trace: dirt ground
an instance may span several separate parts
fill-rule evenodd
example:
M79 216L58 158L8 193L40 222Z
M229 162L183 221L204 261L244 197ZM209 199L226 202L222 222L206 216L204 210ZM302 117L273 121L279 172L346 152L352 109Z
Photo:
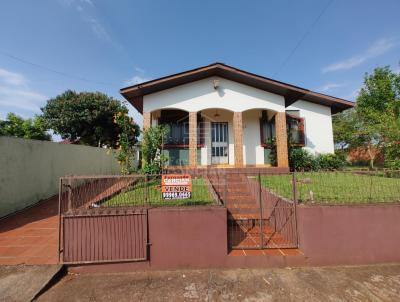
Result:
M59 282L39 297L38 301L175 301L364 301L400 301L400 264L392 265L345 267L303 268L267 269L252 270L248 269L224 270L159 271L155 272L139 272L115 274L86 274L80 275L68 274Z

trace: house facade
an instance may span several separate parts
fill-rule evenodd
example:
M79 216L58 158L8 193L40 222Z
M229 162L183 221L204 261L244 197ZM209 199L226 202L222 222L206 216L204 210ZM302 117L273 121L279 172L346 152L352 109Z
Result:
M143 116L143 129L160 124L168 126L168 137L163 146L163 152L168 156L168 166L205 167L209 166L228 167L266 167L275 166L283 168L288 167L288 146L305 148L314 153L334 153L332 122L331 115L354 106L352 102L318 93L302 88L260 76L219 63L210 65L121 89L121 93Z

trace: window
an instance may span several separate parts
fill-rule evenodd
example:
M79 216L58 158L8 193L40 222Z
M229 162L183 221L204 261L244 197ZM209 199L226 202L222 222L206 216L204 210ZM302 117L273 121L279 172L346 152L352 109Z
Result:
M299 146L304 146L305 142L304 127L304 118L300 118L300 112L297 110L287 110L286 113L286 121L288 137L289 144ZM275 128L275 116L268 118L267 112L263 110L262 116L260 120L260 127L261 145L265 147L271 147L275 142L276 137Z
M262 111L262 116L260 120L260 126L261 144L264 145L271 145L274 143L275 137L275 119L276 118L272 117L269 119L266 111Z
M188 147L189 143L189 122L188 113L183 111L175 110L163 110L160 117L159 122L160 125L165 125L169 129L166 141L165 140L164 145L184 147ZM203 120L200 114L198 114L197 119L197 136L198 144L203 144L204 140L204 133Z
M300 118L300 111L298 110L287 110L286 113L286 122L287 126L288 140L290 145L304 146L305 144L304 127L304 118Z

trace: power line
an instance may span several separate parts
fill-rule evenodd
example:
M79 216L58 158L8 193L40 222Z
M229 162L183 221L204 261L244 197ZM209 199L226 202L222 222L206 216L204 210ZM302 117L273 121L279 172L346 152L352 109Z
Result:
M106 82L102 82L88 79L83 77L77 76L60 71L50 68L46 66L35 63L19 57L13 55L6 52L0 50L0 54L2 55L10 58L28 65L34 66L34 67L66 77L81 81L102 85L112 86L114 87L120 85L115 83L116 84Z
M290 53L283 62L279 68L273 75L274 76L278 75L286 65L290 59L299 47L304 40L305 40L308 35L324 14L330 5L332 4L333 0L330 0L327 4L321 11L317 17L304 34L295 46Z

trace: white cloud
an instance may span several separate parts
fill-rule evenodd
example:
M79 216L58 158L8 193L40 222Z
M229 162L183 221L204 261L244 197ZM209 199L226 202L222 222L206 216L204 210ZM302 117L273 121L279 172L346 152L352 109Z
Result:
M26 83L26 79L20 74L13 72L0 68L0 82L11 85L25 85Z
M29 81L21 74L0 68L0 113L3 119L8 112L12 112L24 116L31 116L35 113L40 113L40 107L43 106L48 98L44 95L31 89L27 84Z
M80 17L84 22L88 24L94 34L100 39L110 42L112 42L111 37L99 20L94 17L92 13L88 12L95 6L91 0L58 0L62 5L75 8L78 13L79 13Z
M324 73L342 70L347 70L355 67L363 63L372 58L382 55L394 47L397 43L396 39L388 39L384 38L377 41L368 48L367 50L360 54L354 56L348 59L331 64L323 68L322 71Z
M327 92L333 90L337 88L345 86L343 84L333 83L327 83L320 87L315 90L322 92Z
M134 85L149 81L150 79L147 78L139 75L134 75L133 77L125 81L124 80L124 85L131 86L129 85Z

